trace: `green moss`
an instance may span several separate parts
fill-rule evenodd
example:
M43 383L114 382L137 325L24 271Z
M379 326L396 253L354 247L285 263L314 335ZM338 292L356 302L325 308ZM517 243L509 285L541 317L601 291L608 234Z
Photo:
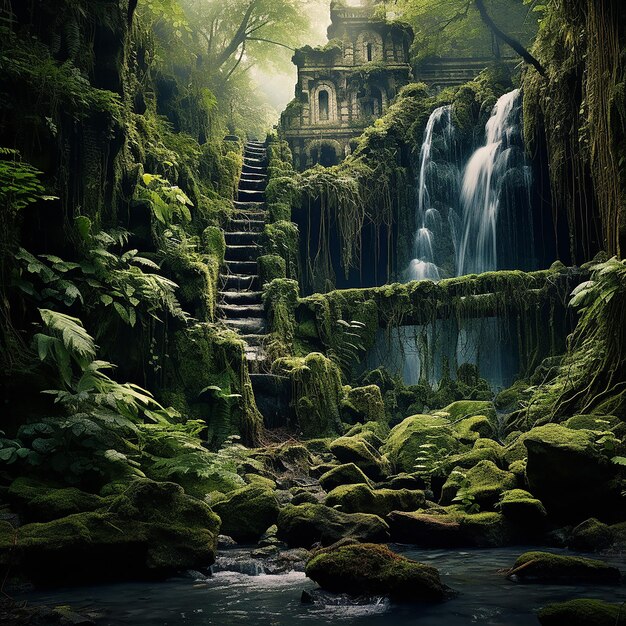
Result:
M267 349L273 358L291 355L294 349L295 325L295 311L298 303L299 289L297 281L283 278L277 278L264 285L263 295L269 330L272 336Z
M94 511L104 506L106 502L105 498L73 488L58 489L42 482L24 477L20 477L11 483L7 495L25 514L26 519L33 521L49 521L77 513Z
M542 523L547 514L545 509L541 501L535 498L527 491L520 489L513 489L503 493L500 501L498 507L506 519L519 525L530 526Z
M575 415L564 422L563 425L568 428L574 430L586 430L599 431L601 432L610 430L620 423L617 417L613 416L589 415Z
M514 574L521 581L558 583L571 584L576 582L619 583L621 576L619 570L601 561L578 557L560 555L538 551L524 553L516 561L509 574Z
M450 473L456 467L466 469L470 469L475 466L481 461L489 461L498 466L503 465L503 458L504 448L494 441L489 439L478 439L475 443L472 449L458 454L452 455L445 459L444 472Z
M361 513L349 514L338 511L321 504L304 504L296 506L289 505L282 508L277 521L278 537L292 547L302 547L309 548L314 544L319 542L323 545L330 545L344 538L365 542L383 542L389 539L388 526L380 517L374 515Z
M407 418L391 430L387 441L381 450L398 470L409 472L414 471L417 459L422 453L424 444L433 444L449 453L457 452L461 446L448 420L444 418L428 415L417 415Z
M335 467L324 473L319 479L320 484L325 491L329 492L342 485L363 484L372 487L372 483L362 471L353 463L347 463Z
M491 461L484 460L465 472L460 468L452 473L442 488L441 503L445 505L451 503L461 488L465 494L474 499L482 508L491 507L497 502L504 491L512 489L516 486L516 480L513 474L500 469Z
M340 370L333 362L320 353L312 353L303 358L297 357L279 359L272 364L272 372L279 375L286 376L292 381L294 391L292 402L297 415L300 429L305 437L312 438L338 433L341 429L340 418L340 407L343 396L343 390Z
M626 617L621 604L611 604L604 601L595 599L578 598L573 600L550 604L539 610L537 616L542 626L561 626L565 624L572 626L626 626Z
M486 416L492 423L495 419L495 410L493 403L484 401L471 401L465 400L455 402L442 409L439 413L446 413L451 421L455 422L467 418L475 416Z
M423 506L425 502L424 492L420 490L398 489L372 489L366 484L339 485L327 495L325 502L328 506L337 507L342 511L348 513L371 513L384 518L392 511L414 511Z
M463 419L453 426L461 442L466 443L472 443L481 437L488 438L494 436L494 430L491 422L489 418L483 415L477 415Z
M125 578L168 575L184 569L205 567L214 561L219 520L205 503L185 495L181 487L171 483L157 483L147 480L137 480L110 503L106 510L76 514L45 523L28 524L19 528L19 540L14 547L14 531L8 523L0 528L0 559L5 565L10 557L13 567L33 581L86 581L111 577L119 578L121 570ZM60 561L65 565L59 569Z
M370 421L362 423L356 424L352 426L345 432L345 436L350 437L359 435L371 444L378 448L383 445L383 443L389 433L389 429L386 423L377 421L375 422Z
M508 529L502 514L491 512L482 512L475 514L467 514L462 517L460 521L461 532L468 544L477 547L500 547L508 544L510 540Z
M388 595L397 600L439 602L445 599L445 588L441 582L438 571L433 567L425 565L398 555L385 547L371 544L364 544L337 547L317 552L306 565L306 575L327 591L359 595Z
M353 463L359 467L366 475L374 480L381 480L388 471L387 465L385 461L378 451L361 436L355 436L349 437L345 436L334 440L330 445L330 449L337 459L343 463Z
M378 422L386 426L386 418L385 409L382 396L379 388L375 384L364 387L349 388L344 399L342 407L342 413L345 421L352 423L357 422Z
M297 280L299 275L299 233L297 225L289 221L277 221L277 222L266 224L261 240L265 255L274 255L279 256L284 259L286 276Z
M269 283L276 279L285 279L287 276L287 268L285 260L281 257L274 254L260 256L258 259L259 277L262 286Z
M214 505L214 510L221 520L221 533L230 536L238 542L248 542L256 540L272 525L277 521L279 506L273 491L264 486L255 483L229 494L226 499Z
M262 420L255 403L245 357L243 342L236 333L208 324L197 324L176 333L170 346L170 357L165 363L162 396L183 414L190 418L205 420L208 428L207 439L212 446L219 447L230 435L239 435L247 444L252 444L258 439L262 426ZM205 393L205 388L217 385L222 391L218 394ZM237 394L241 397L227 398L230 394Z
M612 546L616 538L612 528L595 518L590 518L575 527L572 531L568 544L569 548L579 551L588 552L604 550Z
M209 226L202 232L202 244L204 253L212 255L217 258L220 263L223 261L225 255L226 247L224 233L222 229L216 226Z

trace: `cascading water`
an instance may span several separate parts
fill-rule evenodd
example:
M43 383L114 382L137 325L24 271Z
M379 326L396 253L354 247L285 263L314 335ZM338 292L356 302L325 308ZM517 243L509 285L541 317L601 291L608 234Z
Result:
M453 122L452 105L439 107L431 114L426 127L420 152L418 189L412 259L405 275L407 280L437 280L454 274L458 276L500 269L534 269L532 213L530 200L531 180L530 168L525 161L521 125L521 99L519 89L502 96L497 102L485 127L485 141L466 161L461 157ZM516 373L514 350L506 347L502 340L507 334L506 321L493 318L472 320L439 320L426 327L405 327L397 330L397 347L384 350L381 337L377 353L387 353L386 364L392 371L401 372L406 383L413 384L425 377L435 384L441 379L443 362L477 364L481 374L496 387L507 386ZM424 369L426 354L429 367Z
M520 121L521 102L520 91L516 89L502 96L497 102L487 123L485 145L476 150L466 165L461 188L462 230L457 245L457 276L499 269L525 269L532 265L534 254L532 220L530 201L531 171L525 160Z
M418 198L416 214L416 229L414 238L413 253L414 257L408 265L407 280L439 280L441 276L436 257L435 237L441 235L442 219L440 209L436 207L448 203L456 193L458 185L458 171L454 162L454 128L452 122L452 105L447 105L435 109L428 120L420 153L420 162L418 188Z

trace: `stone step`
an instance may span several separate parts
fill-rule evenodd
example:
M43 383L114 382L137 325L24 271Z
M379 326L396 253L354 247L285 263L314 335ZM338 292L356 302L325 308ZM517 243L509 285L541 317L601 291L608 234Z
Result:
M236 318L238 319L228 319L223 321L226 326L234 330L238 330L240 333L245 335L250 334L261 334L265 333L266 326L266 322L264 318L254 318L242 319Z
M259 170L266 171L265 162L265 158L254 156L244 156L243 160L244 166L251 166Z
M235 231L242 231L251 232L257 234L262 232L265 226L265 221L256 219L233 219L230 223L230 227Z
M266 202L250 202L240 201L236 200L238 201L233 201L233 204L235 211L250 212L255 212L257 213L264 212L266 206Z
M240 337L245 341L247 345L252 346L261 346L266 339L267 339L267 335L263 334L245 334Z
M258 275L223 274L219 276L224 290L245 292L258 290L259 286L259 279Z
M218 294L222 303L232 305L262 304L262 291L234 291L220 291Z
M260 234L256 232L244 231L224 231L225 240L227 245L249 245L256 244L259 238Z
M242 179L241 178L239 182L239 191L264 191L266 187L266 181L263 179L258 180L254 180L249 178Z
M261 246L252 244L253 245L233 245L229 244L226 246L225 259L227 261L256 261L262 252Z
M242 275L247 275L252 276L257 275L258 268L257 261L253 261L229 260L225 260L225 264L231 274L232 273Z
M242 190L240 189L238 193L238 202L250 202L265 203L265 191L260 191Z
M265 310L263 304L248 304L244 305L240 304L218 304L218 309L222 317L228 319L239 319L244 318L248 319L253 318L261 318L265 316Z
M244 164L242 168L242 176L264 175L266 171L266 168L261 166L256 166Z

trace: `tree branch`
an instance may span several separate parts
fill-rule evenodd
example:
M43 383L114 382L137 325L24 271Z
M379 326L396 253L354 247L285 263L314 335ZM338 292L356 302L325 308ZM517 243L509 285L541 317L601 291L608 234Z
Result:
M251 17L258 2L258 0L252 0L249 5L234 36L231 41L218 56L216 60L216 64L217 68L221 67L237 50L246 39L247 35L246 32L248 28Z
M292 51L295 51L295 49L285 44L275 41L264 38L252 37L248 37L247 40L250 41L256 41L268 43L275 45L280 46Z
M546 70L541 64L531 53L526 50L522 44L501 30L495 23L488 13L483 0L474 0L475 5L479 12L482 20L487 27L491 30L495 37L501 40L508 45L528 63L538 71L541 76L546 76Z

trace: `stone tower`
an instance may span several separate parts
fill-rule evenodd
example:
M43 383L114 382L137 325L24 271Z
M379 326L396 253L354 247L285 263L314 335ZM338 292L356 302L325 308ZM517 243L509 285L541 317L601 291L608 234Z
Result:
M289 143L294 156L294 165L301 170L319 163L328 166L338 163L352 150L356 139L369 124L383 113L400 88L411 80L411 67L409 61L409 48L413 39L413 33L409 25L388 20L383 7L378 0L334 0L331 4L331 24L328 29L329 43L323 47L313 48L306 46L296 51L292 60L299 70L295 98L282 113L280 127L282 135Z

